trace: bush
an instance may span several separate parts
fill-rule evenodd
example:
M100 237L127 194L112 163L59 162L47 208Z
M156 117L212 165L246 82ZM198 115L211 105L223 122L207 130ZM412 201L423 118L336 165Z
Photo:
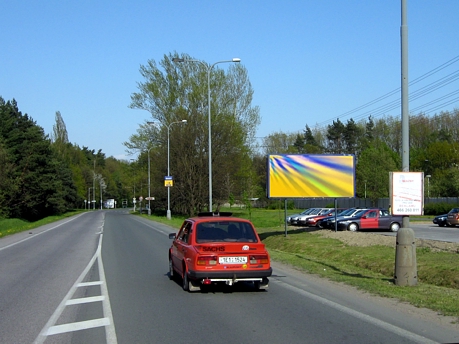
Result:
M458 206L454 204L446 203L430 203L425 205L424 210L424 214L427 215L439 215L448 213L451 209Z
M271 200L273 201L269 201L267 205L267 209L272 210L280 209L284 209L284 200ZM287 209L291 210L295 209L295 206L294 201L287 201Z

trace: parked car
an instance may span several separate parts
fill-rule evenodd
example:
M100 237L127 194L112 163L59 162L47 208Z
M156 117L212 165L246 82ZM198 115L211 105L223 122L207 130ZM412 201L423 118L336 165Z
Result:
M335 227L335 216L330 216L332 217L327 217L323 219L318 221L317 225L319 228L326 229L334 229ZM339 220L345 218L351 217L355 215L359 212L366 209L352 208L350 208L345 210L338 214L336 218Z
M331 209L326 212L321 214L322 215L318 215L310 217L306 220L306 225L310 227L318 227L318 222L324 219L324 218L333 217L334 217L335 213L335 209ZM338 213L338 215L345 210L343 209L337 209Z
M401 226L403 216L392 215L385 209L375 208L360 211L352 217L346 218L341 219L337 221L337 226L338 230L346 230L355 231L368 229L385 230L389 230L393 232L397 232Z
M449 226L455 226L459 224L459 208L454 208L450 210L447 215L446 224Z
M298 214L294 214L287 217L287 224L291 225L292 226L298 226L299 224L298 222L300 218L303 218L303 216L307 216L310 214L317 214L317 212L322 208L311 208L304 210Z
M438 225L438 226L442 227L446 225L447 225L447 218L448 214L444 214L442 215L436 216L432 221L433 223Z
M304 210L300 213L294 214L287 216L286 221L288 225L296 225L298 217L302 215L306 215L315 209L316 208L309 208Z
M177 234L173 233L169 234L169 238L174 240L169 250L169 272L171 280L179 276L182 282L182 288L186 291L198 291L202 286L223 283L230 286L239 282L252 282L256 289L268 289L269 277L272 273L269 254L259 237L253 225L249 220L233 217L231 213L202 213L195 217L186 219Z
M308 214L299 216L296 220L296 225L299 226L306 226L307 224L307 220L312 217L320 215L325 214L331 210L331 208L316 208Z

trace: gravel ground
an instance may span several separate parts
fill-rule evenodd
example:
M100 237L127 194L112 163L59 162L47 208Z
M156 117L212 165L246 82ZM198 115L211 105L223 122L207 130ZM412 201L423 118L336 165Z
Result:
M386 236L377 234L345 231L340 231L336 232L331 230L320 230L320 231L311 232L324 237L337 239L350 246L364 246L381 245L396 247L396 237L392 236ZM453 243L422 239L416 239L416 247L427 247L434 251L446 251L459 253L459 243Z

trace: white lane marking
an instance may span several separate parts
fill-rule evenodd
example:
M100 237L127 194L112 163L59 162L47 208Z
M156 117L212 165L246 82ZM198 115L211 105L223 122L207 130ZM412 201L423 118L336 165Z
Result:
M83 282L78 284L78 287L93 286L100 285L104 282L100 281L93 281L89 282Z
M103 296L94 296L92 297L87 297L83 298L71 299L66 302L66 305L74 305L79 304L90 303L95 302L102 301L106 298Z
M113 318L109 296L102 259L101 250L102 242L102 238L100 241L100 245L98 250L99 254L98 260L99 276L102 283L101 288L102 295L105 295L105 298L102 303L103 307L103 312L104 316L109 318L110 322L110 325L105 326L106 340L108 344L117 344L117 338ZM100 236L103 237L103 234Z
M39 235L47 232L54 229L59 227L70 222L83 215L87 213L83 213L81 214L76 216L72 218L67 221L55 226L43 231L36 234L32 236L29 236L19 241L8 245L2 248L0 248L0 251L11 247L26 241L35 237Z
M425 343L432 344L437 342L431 340L425 337L416 334L386 322L362 313L334 302L313 294L294 286L277 279L272 279L275 281L285 287L306 297L310 298L327 306L330 307L359 319L367 322L384 329L395 334L413 341L417 343Z
M104 269L102 261L101 252L103 234L101 234L96 252L90 261L52 315L35 340L34 344L41 344L46 340L47 336L52 335L104 326L106 335L106 344L117 344L117 338L110 305L108 291L106 284ZM101 285L102 300L95 297L92 302L98 302L102 301L103 312L104 318L59 325L54 325L61 315L67 305L74 304L81 299L71 299L78 287L92 286L91 285ZM100 281L82 282L82 281L94 264L96 260L98 261L99 275Z
M111 324L108 318L101 318L99 319L90 320L86 321L78 322L67 324L53 326L49 328L46 334L48 335L52 335L65 333L94 328L97 327L107 326Z

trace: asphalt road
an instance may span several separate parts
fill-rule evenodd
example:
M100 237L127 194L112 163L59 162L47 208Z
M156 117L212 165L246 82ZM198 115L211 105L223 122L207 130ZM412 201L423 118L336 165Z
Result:
M414 231L415 238L432 240L459 243L459 227L440 227L432 223L421 223L412 221L414 222L410 222L410 228ZM387 232L379 232L377 233L396 237L397 233Z
M269 291L257 292L249 285L210 289L205 292L185 293L178 282L169 280L167 252L170 242L167 235L175 229L130 215L124 210L92 212L26 233L0 239L0 343L202 343L209 342L242 343L260 342L269 343L443 343L459 341L459 328L450 325L447 318L440 318L443 324L418 315L416 309L388 300L368 296L352 289L309 276L275 263Z

